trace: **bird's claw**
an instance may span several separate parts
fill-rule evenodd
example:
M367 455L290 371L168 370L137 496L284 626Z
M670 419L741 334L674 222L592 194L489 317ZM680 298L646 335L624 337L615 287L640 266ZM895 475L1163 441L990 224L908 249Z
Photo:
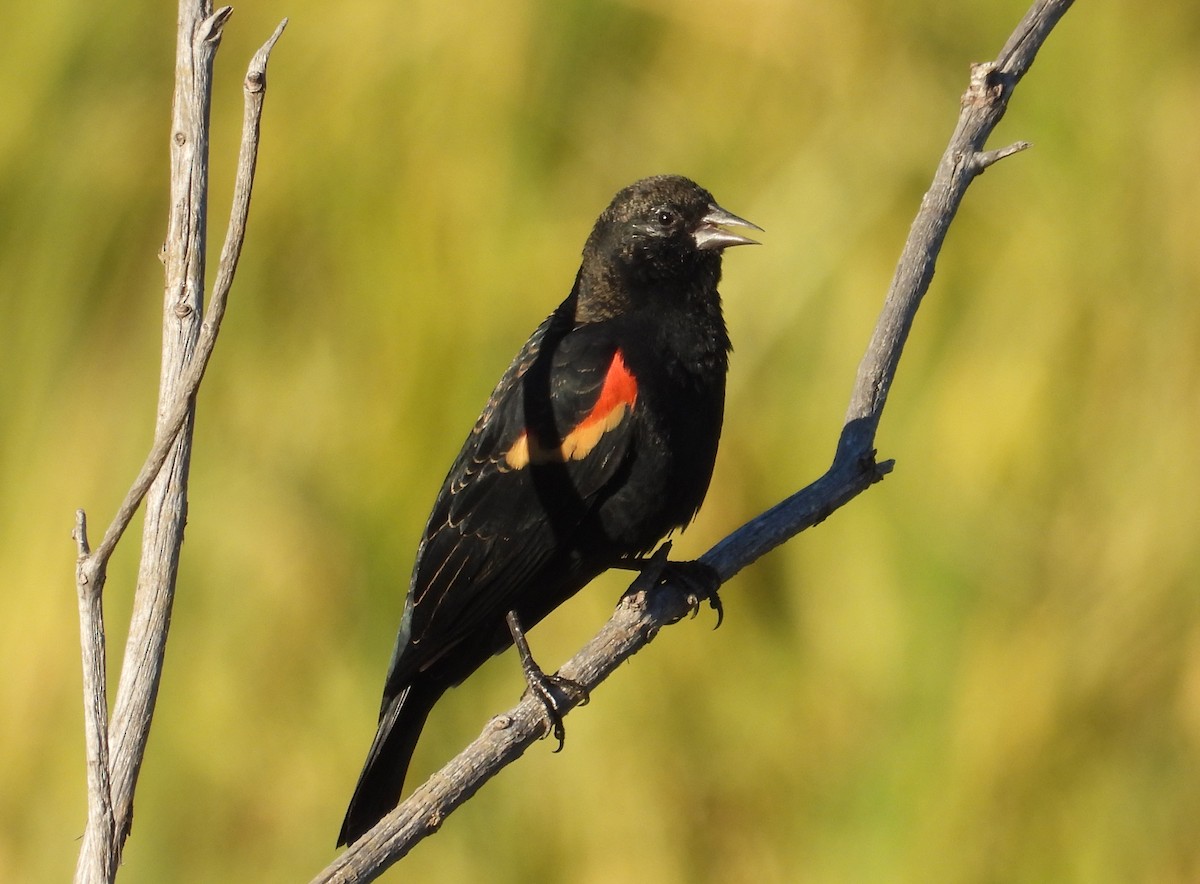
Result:
M536 697L542 704L548 723L546 735L553 735L558 744L554 752L561 751L565 743L565 729L559 704L554 691L567 695L573 705L586 705L590 700L590 694L584 686L577 682L558 675L549 675L536 668L532 670L525 668L525 674L529 693Z
M689 608L689 616L694 619L698 613L702 602L706 600L716 613L717 619L714 629L719 628L724 620L724 607L719 595L720 577L714 569L699 561L669 563L665 577L673 577L683 584L687 589L686 601Z
M707 595L701 595L690 591L686 598L689 608L689 615L692 620L697 616L702 601L707 600L711 608L716 612L717 620L714 629L718 628L722 625L724 617L723 604L717 591L712 589Z
M567 709L572 705L586 705L590 700L590 692L581 683L556 674L546 674L533 658L528 643L515 612L510 611L506 617L508 625L519 654L523 671L527 684L527 693L537 698L543 707L548 724L546 735L552 734L558 742L555 752L561 751L565 743L565 728L563 722L564 709L560 706L555 692L565 695L569 702Z
M690 618L697 616L702 602L706 600L717 615L717 622L713 629L719 628L724 618L724 608L718 592L721 582L720 575L713 567L699 560L687 561L671 561L667 558L672 544L668 540L652 555L646 558L623 560L621 567L640 569L641 574L630 588L630 592L645 591L672 581L682 585L686 590L685 600Z

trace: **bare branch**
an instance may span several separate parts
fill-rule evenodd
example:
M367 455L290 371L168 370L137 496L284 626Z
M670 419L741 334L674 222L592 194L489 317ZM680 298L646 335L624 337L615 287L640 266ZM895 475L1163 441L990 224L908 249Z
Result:
M73 533L78 549L76 583L80 617L86 740L89 805L88 831L95 833L79 859L79 878L90 881L111 881L116 873L115 825L112 806L109 771L108 718L106 682L106 651L102 604L102 586L88 576L85 567L90 555L85 512L81 509L76 512L76 526Z
M213 64L227 10L206 16L209 10L181 0L177 48L175 101L171 145L171 208L165 252L166 277L163 334L163 355L155 449L165 446L161 470L153 473L144 468L139 480L153 476L146 498L141 557L132 617L110 728L112 790L119 853L132 823L132 803L158 691L187 511L187 488L195 404L184 388L184 377L199 340L205 280L209 115ZM132 518L129 496L119 516ZM111 552L115 541L102 543L100 552ZM177 435L170 432L172 420L180 423Z
M1030 148L1032 144L1026 141L1019 141L1003 148L980 152L975 154L973 160L980 174L993 164L1014 154Z
M876 328L858 372L832 466L822 477L726 537L702 557L725 580L801 531L816 524L890 472L893 464L875 462L874 439L903 348L920 302L932 280L936 259L968 185L991 164L1024 148L1024 143L985 153L983 145L1004 114L1009 97L1053 27L1071 5L1073 0L1037 0L1013 33L996 62L974 66L957 125L913 223ZM357 882L373 880L423 838L437 829L449 814L548 730L542 704L530 697L491 721L483 734L315 878L313 882ZM621 663L651 641L661 627L680 620L689 610L686 588L669 583L647 587L640 576L601 632L558 673L591 691ZM574 698L560 696L564 715Z
M190 360L181 388L183 394L176 401L173 409L161 423L153 447L96 552L94 568L104 566L161 469L182 426L189 414L192 399L201 382L213 350L244 241L257 156L262 109L266 86L266 66L270 53L288 23L286 17L252 59L245 81L245 107L242 139L236 176L234 198L229 225L223 246L212 298L201 329L194 359ZM226 7L217 14L224 12L227 20L233 9Z
M209 109L213 60L232 8L181 0L171 156L171 214L163 255L166 271L163 359L155 440L149 455L96 551L87 550L85 518L80 510L76 534L81 549L77 572L84 649L89 761L89 822L76 874L77 881L112 881L132 820L132 800L147 740L161 675L187 507L186 495L195 397L216 342L245 235L256 160L269 54L286 25L286 19L255 55L246 78L244 123L231 217L210 305L202 323L206 229ZM143 499L147 501L141 565L122 673L111 723L107 720L102 594L109 558ZM103 766L103 777L92 770Z
M194 384L198 387L217 335L244 241L259 145L261 118L267 83L266 70L270 54L289 22L285 17L267 41L252 58L244 82L244 104L243 127L231 214L214 284L212 302L205 320L196 362Z

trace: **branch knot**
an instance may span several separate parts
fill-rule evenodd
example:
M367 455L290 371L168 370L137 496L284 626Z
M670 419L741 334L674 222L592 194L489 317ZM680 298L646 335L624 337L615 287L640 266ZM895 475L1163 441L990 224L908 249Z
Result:
M962 99L962 106L967 107L983 107L989 105L997 100L1003 95L1005 83L996 61L972 64L970 81L969 86Z

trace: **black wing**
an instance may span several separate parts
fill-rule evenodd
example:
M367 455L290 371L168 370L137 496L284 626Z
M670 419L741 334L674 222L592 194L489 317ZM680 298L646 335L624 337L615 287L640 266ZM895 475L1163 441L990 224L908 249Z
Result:
M433 665L465 639L479 641L479 631L497 623L528 594L547 590L542 584L556 577L542 572L554 557L574 548L581 525L617 477L632 452L638 385L601 323L574 328L571 300L542 324L504 374L446 478L432 511L419 550L384 697L402 688L416 672Z

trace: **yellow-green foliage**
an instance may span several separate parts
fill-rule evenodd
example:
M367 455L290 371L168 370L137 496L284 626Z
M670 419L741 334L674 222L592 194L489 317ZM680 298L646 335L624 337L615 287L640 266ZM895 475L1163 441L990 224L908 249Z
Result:
M820 473L829 460L854 373L909 223L953 123L970 62L994 57L1027 2L814 2L685 0L257 2L238 6L219 57L214 111L213 254L224 226L246 60L284 14L292 23L274 55L249 238L219 349L200 397L190 516L165 677L121 877L124 882L300 881L325 864L367 744L417 535L440 479L495 379L526 335L567 291L590 223L617 188L646 173L688 173L765 230L765 247L729 253L723 290L735 346L725 438L708 504L676 549L690 555ZM394 880L449 882L1179 882L1200 880L1200 13L1192 0L1092 0L1068 13L1020 89L993 146L1029 138L1035 149L994 167L969 192L906 352L878 440L896 473L831 519L739 576L725 589L726 627L713 634L710 615L671 630L570 718L564 754L543 744L489 786L396 870ZM81 505L101 531L149 446L156 388L174 15L172 3L50 3L7 3L0 66L0 670L0 880L64 880L72 868L86 812L71 521ZM430 772L522 692L517 665L503 656L438 707L415 761L414 776ZM542 663L554 667L607 617L623 581L605 578L531 635ZM106 600L115 673L136 561L132 545L114 561Z

